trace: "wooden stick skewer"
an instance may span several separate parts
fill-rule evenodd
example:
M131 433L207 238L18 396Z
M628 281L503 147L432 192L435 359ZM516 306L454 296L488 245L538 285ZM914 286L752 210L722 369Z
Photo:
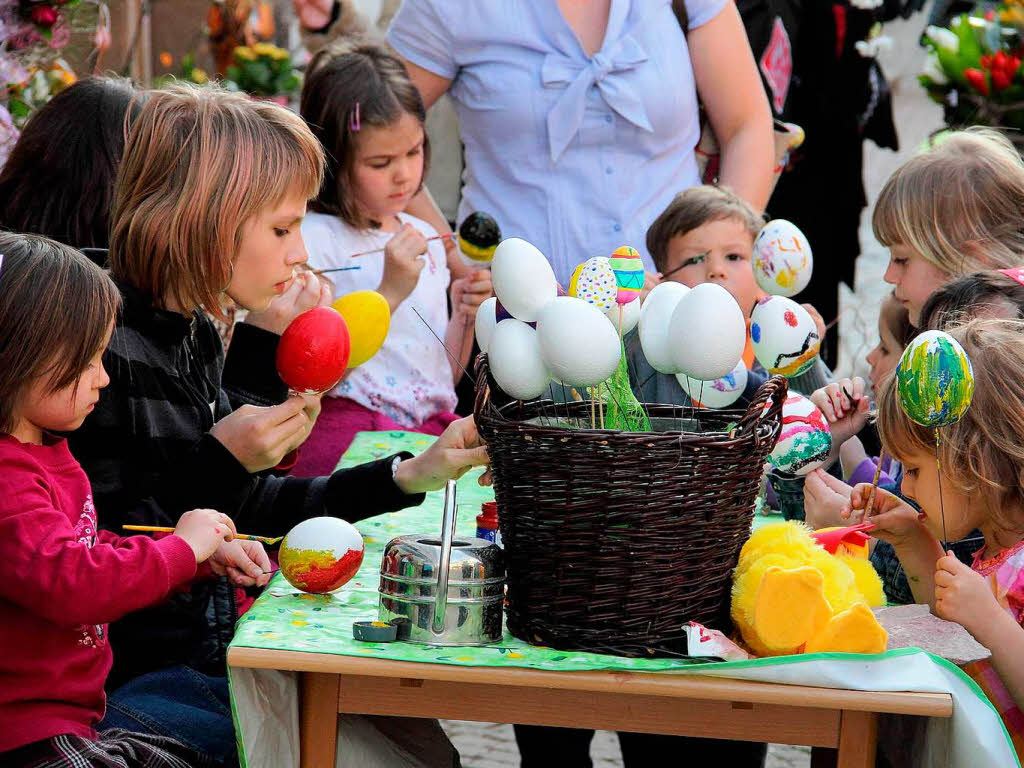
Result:
M878 458L878 462L870 490L863 520L866 522L871 515L873 507L875 493L877 489L882 468L885 457L885 453L882 449Z
M146 532L159 532L174 533L175 527L163 526L123 525L122 529L131 531ZM272 545L281 541L285 537L269 537L238 533L232 538L248 540L254 540L268 545Z

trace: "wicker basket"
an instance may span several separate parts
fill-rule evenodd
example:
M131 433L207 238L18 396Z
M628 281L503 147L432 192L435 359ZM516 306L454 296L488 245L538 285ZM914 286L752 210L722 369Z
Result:
M728 630L731 576L749 532L764 461L781 429L781 407L787 392L786 380L777 376L763 385L746 411L712 411L660 405L646 406L655 432L631 433L590 429L590 403L514 402L501 406L492 401L493 384L484 354L477 359L475 414L479 431L488 444L507 566L507 626L513 635L528 642L566 650L584 650L638 656L685 654L684 625L690 621ZM565 428L568 421L587 428Z

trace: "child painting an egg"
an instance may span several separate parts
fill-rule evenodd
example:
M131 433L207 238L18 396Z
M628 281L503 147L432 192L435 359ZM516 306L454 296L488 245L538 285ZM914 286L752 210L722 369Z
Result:
M754 243L764 224L745 201L720 187L700 186L681 192L648 229L647 246L664 281L649 296L641 313L640 332L627 338L626 347L634 392L640 401L686 405L696 402L701 405L722 407L748 399L772 373L790 376L790 389L808 394L828 382L831 374L815 353L825 330L822 320L810 305L800 305L783 296L767 296L756 281L752 264ZM749 333L737 368L716 382L704 382L708 402L701 402L701 382L668 373L662 362L650 358L655 346L641 343L641 337L651 335L644 325L655 326L660 304L679 300L676 296L706 282L725 288L742 310Z

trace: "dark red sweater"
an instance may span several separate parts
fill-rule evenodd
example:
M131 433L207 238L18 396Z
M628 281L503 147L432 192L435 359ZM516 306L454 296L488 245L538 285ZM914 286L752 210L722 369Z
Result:
M95 727L105 710L104 683L112 662L106 624L127 614L158 602L196 575L196 560L190 545L174 534L156 541L144 536L120 537L104 530L99 532L88 479L62 439L41 446L24 444L7 435L0 436L0 752L64 733L95 739Z

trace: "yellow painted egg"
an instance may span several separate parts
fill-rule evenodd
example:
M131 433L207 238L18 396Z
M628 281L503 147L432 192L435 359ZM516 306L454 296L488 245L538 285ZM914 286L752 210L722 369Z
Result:
M384 344L390 326L390 310L387 302L381 294L371 290L360 290L345 295L335 301L332 306L344 318L349 331L351 346L348 368L355 368L373 357Z

